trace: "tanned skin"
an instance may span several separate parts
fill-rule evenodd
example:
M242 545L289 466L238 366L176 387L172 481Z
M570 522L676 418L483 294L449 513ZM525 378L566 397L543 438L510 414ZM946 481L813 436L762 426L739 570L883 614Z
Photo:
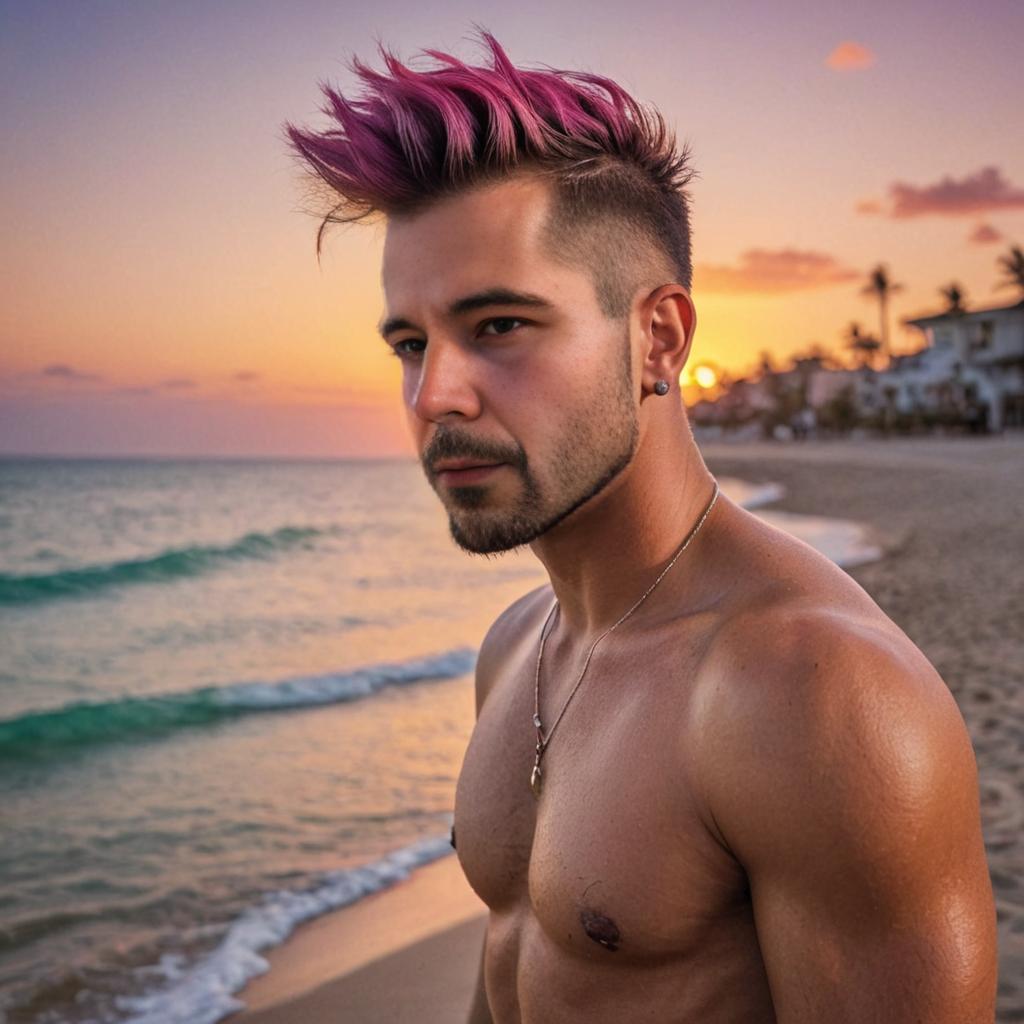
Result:
M695 540L642 607L601 644L543 759L544 788L537 800L528 785L534 757L534 674L541 626L556 595L561 606L543 656L541 715L548 728L577 679L590 644L650 586L709 503L714 483L693 440L676 385L697 324L691 297L668 273L636 290L627 324L604 317L590 269L561 262L542 233L551 197L546 182L523 173L389 221L385 247L386 340L402 358L404 406L428 475L463 543L487 544L514 523L557 521L529 542L552 581L507 608L487 633L477 662L477 721L458 783L455 814L456 851L469 882L491 910L470 1023L650 1024L991 1024L996 984L995 914L981 833L975 758L963 721L948 688L921 652L847 574L817 552L721 496ZM435 470L439 434L528 458L531 502L521 462L501 465L471 487ZM545 300L543 305L478 299L499 287ZM575 505L624 454L631 455L612 480ZM665 398L652 390L660 378L674 385ZM625 345L632 372L624 399ZM630 453L629 417L638 427Z

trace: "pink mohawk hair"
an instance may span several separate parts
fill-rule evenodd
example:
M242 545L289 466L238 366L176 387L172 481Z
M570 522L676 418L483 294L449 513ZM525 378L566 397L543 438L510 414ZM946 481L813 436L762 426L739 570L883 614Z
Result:
M365 86L361 97L349 99L325 82L318 83L328 102L320 108L335 124L326 131L315 132L284 124L287 141L303 163L329 187L333 205L321 223L317 238L318 257L327 224L359 221L376 213L392 216L413 213L436 200L482 182L503 178L522 168L548 171L563 188L577 182L576 195L562 197L578 219L603 212L617 214L654 235L690 286L688 203L684 189L695 172L688 167L689 148L678 149L659 112L641 105L613 80L596 74L555 69L529 70L515 67L492 34L479 29L492 59L492 66L473 66L435 49L423 51L441 65L421 72L409 67L378 43L387 73L378 72L354 57L349 66ZM579 183L610 170L620 181L609 197L608 181L594 181L603 197L597 203L581 194ZM646 204L621 200L623 190L646 194Z

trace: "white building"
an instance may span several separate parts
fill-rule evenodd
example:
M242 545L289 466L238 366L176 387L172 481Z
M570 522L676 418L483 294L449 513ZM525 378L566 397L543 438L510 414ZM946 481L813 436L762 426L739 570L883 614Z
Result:
M811 408L818 409L835 398L846 388L851 388L856 395L859 382L865 376L860 370L850 369L827 369L819 367L812 370L808 378L806 395L807 403Z
M889 369L877 375L879 387L901 412L923 407L980 405L986 414L988 430L998 431L1011 426L1024 426L1024 301L1015 305L908 319L903 322L922 330L927 347L909 356L897 358Z

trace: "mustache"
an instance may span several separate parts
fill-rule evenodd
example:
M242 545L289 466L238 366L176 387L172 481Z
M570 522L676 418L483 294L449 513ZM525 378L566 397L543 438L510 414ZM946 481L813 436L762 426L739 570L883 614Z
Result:
M430 475L434 475L434 464L443 459L478 459L483 463L507 463L524 471L527 463L526 452L519 446L501 445L450 430L438 430L422 453L421 461L425 471Z

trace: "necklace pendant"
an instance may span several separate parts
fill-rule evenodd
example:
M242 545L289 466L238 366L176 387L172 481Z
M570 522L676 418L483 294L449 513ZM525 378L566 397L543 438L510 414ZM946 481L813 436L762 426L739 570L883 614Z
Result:
M539 798L541 791L542 779L540 766L538 762L533 767L530 780L530 786L535 798Z

